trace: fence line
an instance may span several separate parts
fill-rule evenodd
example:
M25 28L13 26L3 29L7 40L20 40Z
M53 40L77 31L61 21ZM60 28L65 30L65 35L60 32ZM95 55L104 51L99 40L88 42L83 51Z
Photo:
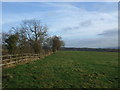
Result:
M29 54L31 53L26 54L22 54L10 55L4 55L0 56L1 59L2 57L2 61L0 63L0 67L8 67L13 64L15 65L16 64L22 63L26 63L30 61L32 61L36 59L44 58L44 57L49 55L53 53L54 52L45 52L47 53L33 54Z

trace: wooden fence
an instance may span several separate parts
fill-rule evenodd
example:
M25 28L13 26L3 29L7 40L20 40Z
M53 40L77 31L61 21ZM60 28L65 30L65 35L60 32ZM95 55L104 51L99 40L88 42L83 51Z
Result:
M35 60L42 58L44 58L44 57L49 55L53 53L51 52L46 52L48 53L34 54L23 54L9 55L4 55L0 56L0 57L2 61L0 61L0 67L8 67L12 65L20 64L21 63L25 63Z

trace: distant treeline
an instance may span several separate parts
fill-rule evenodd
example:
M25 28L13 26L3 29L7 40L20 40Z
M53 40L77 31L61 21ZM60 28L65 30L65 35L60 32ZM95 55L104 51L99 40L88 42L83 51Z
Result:
M119 52L120 50L120 49L116 49L106 48L71 48L67 47L69 48L65 47L60 50L73 51L97 51L110 52Z

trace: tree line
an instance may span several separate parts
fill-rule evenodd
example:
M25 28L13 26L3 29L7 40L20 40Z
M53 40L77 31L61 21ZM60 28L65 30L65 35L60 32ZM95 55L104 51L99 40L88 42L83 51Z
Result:
M48 34L48 29L47 25L43 25L40 20L33 19L31 20L23 20L21 24L17 27L13 27L8 31L10 32L5 33L4 31L2 34L2 53L5 54L15 54L30 53L34 53L38 54L39 53L51 51L55 52L60 49L60 47L65 45L61 37L55 35L55 36L50 37Z

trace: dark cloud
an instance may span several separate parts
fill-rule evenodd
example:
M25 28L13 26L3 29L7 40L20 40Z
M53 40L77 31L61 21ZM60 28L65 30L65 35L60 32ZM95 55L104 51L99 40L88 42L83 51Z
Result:
M90 20L86 20L86 21L79 23L79 25L72 27L67 27L63 28L64 32L70 31L71 30L75 30L79 29L83 27L87 27L91 25L92 23L92 21Z
M77 26L73 27L67 27L63 28L62 32L63 31L64 32L68 32L74 30L80 29L80 26Z
M85 21L80 23L80 26L83 27L87 27L91 25L92 23L92 21L91 20L87 20Z
M113 30L108 30L103 32L103 33L98 34L98 35L107 36L114 36L118 34L118 31L115 29L111 29Z
M104 18L100 18L101 22L102 21L106 20Z
M67 27L63 28L63 30L68 31L69 30L73 30L73 28L71 27Z

